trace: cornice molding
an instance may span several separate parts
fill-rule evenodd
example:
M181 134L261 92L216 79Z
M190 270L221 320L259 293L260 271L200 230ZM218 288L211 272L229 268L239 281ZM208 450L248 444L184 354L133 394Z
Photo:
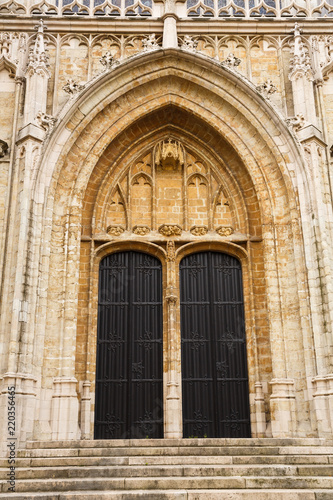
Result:
M216 19L191 19L187 18L177 20L177 27L178 35L190 34L197 35L204 34L209 35L220 34L224 35L257 35L261 34L272 35L289 35L295 23L295 17L285 20L271 19L273 20L261 19L245 20L241 21L233 19L224 20ZM47 20L48 33L108 33L117 34L124 33L128 34L159 33L163 33L163 18L145 18L119 19L114 20L106 19L86 19L70 17L55 18L44 16L43 20ZM0 20L0 31L20 31L33 32L36 24L36 17L3 16ZM304 19L299 23L303 30L304 36L310 35L333 34L332 18L321 18L320 20Z

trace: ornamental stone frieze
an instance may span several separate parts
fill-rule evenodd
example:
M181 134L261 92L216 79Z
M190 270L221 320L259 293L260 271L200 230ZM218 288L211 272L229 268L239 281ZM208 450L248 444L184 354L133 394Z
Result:
M133 227L133 233L140 236L144 236L148 234L150 232L150 228L147 226L141 225L137 225Z
M114 236L120 236L123 232L124 234L125 229L121 226L110 225L109 227L108 225L107 232L108 234Z
M191 234L195 236L202 236L206 235L208 231L208 227L206 226L194 226L190 228L190 230Z
M218 234L223 237L226 237L232 235L234 231L232 227L222 226L221 226L216 229L217 234Z
M181 226L174 224L164 224L160 226L158 230L160 234L161 234L164 236L180 236L182 232L182 230Z

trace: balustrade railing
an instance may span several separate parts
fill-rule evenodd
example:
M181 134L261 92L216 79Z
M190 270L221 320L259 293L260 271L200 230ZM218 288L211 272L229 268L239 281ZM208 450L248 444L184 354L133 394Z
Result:
M333 0L187 0L186 5L176 4L174 9L180 18L200 18L204 19L239 18L247 19L266 18L286 19L291 18L325 18L333 17ZM43 0L37 3L32 0L25 1L11 0L0 0L0 15L45 16L71 16L111 18L123 17L161 17L161 2L156 6L152 0Z

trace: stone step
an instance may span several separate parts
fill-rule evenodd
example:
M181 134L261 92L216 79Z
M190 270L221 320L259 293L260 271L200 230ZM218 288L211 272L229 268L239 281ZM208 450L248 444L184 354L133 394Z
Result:
M96 446L95 448L54 448L34 449L18 450L18 457L24 458L33 457L62 457L85 456L137 456L158 455L171 456L202 455L211 456L220 455L224 456L253 455L333 455L333 446L316 446L306 447L296 446L274 447L257 447L247 446L237 447L229 446L213 447L209 446L187 447L170 447L166 446L156 447L120 447L108 448L110 447L101 448Z
M76 492L72 491L64 493L63 492L43 493L30 493L25 494L15 493L10 494L10 500L97 500L181 500L332 500L332 492L329 490L319 490L311 492L300 490L266 490L264 491L255 489L250 491L234 490L218 490L210 489L208 490L182 490L162 492L158 490L144 491L138 491L134 492L129 490L105 491L98 492L94 491ZM8 493L0 493L0 498L8 499Z
M276 477L252 477L248 476L244 477L221 477L211 476L203 477L193 476L191 477L161 477L131 478L96 478L60 479L62 480L48 479L39 480L35 479L17 480L15 488L17 492L49 492L60 491L64 492L73 491L99 490L97 491L116 490L177 490L184 489L188 490L197 489L274 489L329 489L333 490L333 477L292 477L288 476ZM8 492L8 483L5 481L0 481L2 494Z
M17 480L30 479L47 479L88 478L151 477L202 477L209 476L213 477L248 476L262 477L273 476L292 476L296 477L303 476L324 476L333 477L333 466L314 465L310 466L305 465L297 466L278 465L277 464L256 466L250 465L225 465L221 466L217 465L199 465L177 466L172 465L162 466L112 466L50 467L16 468L15 475ZM8 469L4 468L0 470L0 479L6 480Z
M172 448L177 447L222 447L226 446L241 447L262 447L273 446L277 447L294 446L308 447L315 446L333 446L333 439L315 438L220 438L183 438L181 439L136 439L124 440L120 439L100 440L52 441L31 441L27 442L27 449L68 448L112 448L129 447L133 448L162 447Z
M98 457L80 457L76 456L72 457L21 458L17 458L16 463L16 467L35 467L50 466L55 467L60 466L82 466L143 465L230 465L252 464L253 465L260 464L305 465L316 464L321 465L333 464L333 456L329 455L284 455L248 456L244 455L236 456L195 456L191 455L183 456L165 456L161 455L151 456L146 456ZM8 463L7 459L0 459L0 467L7 467Z

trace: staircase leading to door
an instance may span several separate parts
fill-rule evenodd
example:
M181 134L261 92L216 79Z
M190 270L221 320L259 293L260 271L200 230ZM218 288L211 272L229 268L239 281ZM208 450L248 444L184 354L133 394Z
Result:
M13 499L75 500L117 499L128 500L165 500L169 499L186 500L333 500L333 440L307 439L207 439L148 440L108 440L53 442L30 442L27 449L19 451L16 466L16 493L9 492L7 483L8 463L3 458L0 462L1 486L0 498Z

